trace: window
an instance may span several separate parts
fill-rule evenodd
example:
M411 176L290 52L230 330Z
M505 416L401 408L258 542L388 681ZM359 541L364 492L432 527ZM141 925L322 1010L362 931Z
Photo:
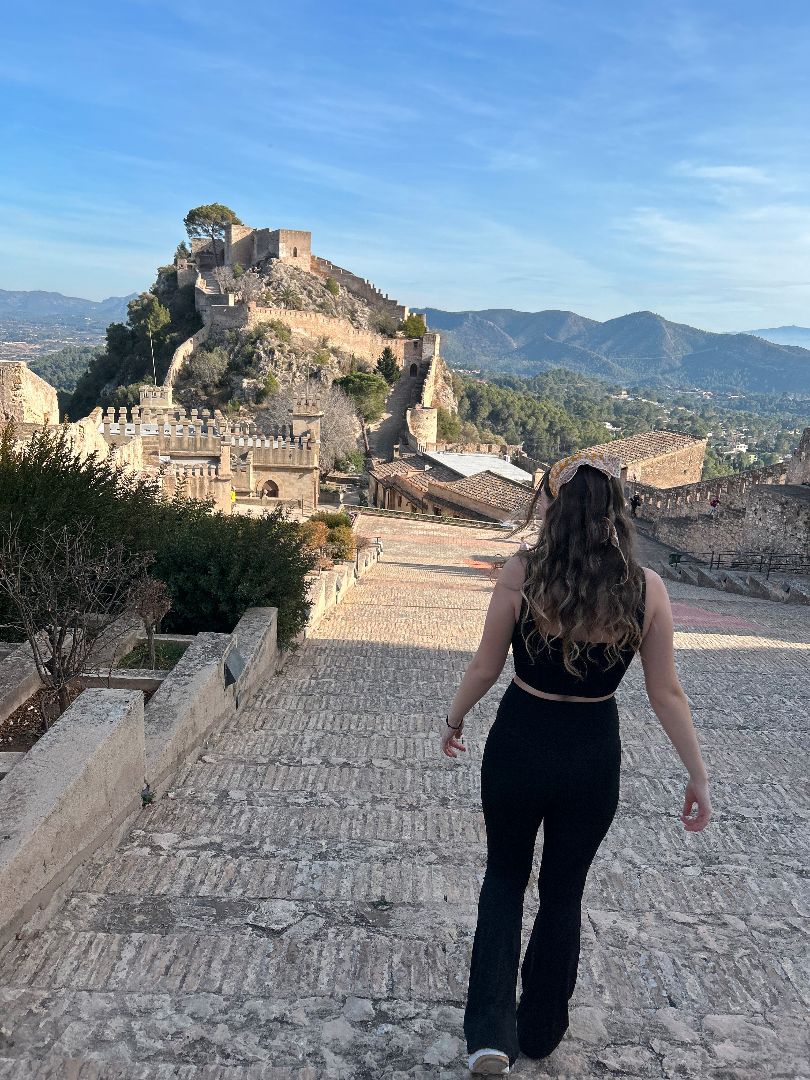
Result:
M293 246L293 257L297 259L298 255L297 246Z

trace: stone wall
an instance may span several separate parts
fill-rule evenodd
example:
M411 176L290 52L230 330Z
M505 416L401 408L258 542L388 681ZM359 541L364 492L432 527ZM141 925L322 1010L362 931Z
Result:
M215 509L227 514L231 514L231 477L221 475L218 466L209 465L170 466L160 476L161 490L164 496L170 499L180 492L184 498L205 501L211 500Z
M269 256L277 258L285 264L297 266L309 273L311 266L311 232L302 230L276 229L249 229L243 226L230 228L231 243L228 245L226 232L226 260L229 246L232 260L239 263L246 268L259 262Z
M457 410L457 403L453 393L450 374L445 363L437 351L440 339L438 334L424 335L428 340L424 347L431 353L428 362L421 365L422 382L419 399L414 408L406 410L407 443L410 447L421 452L437 449L437 436L438 406L453 412Z
M744 510L749 492L754 486L761 484L784 484L788 466L784 462L761 469L754 469L744 472L697 483L678 486L665 491L639 483L628 483L627 488L628 497L636 491L643 501L638 514L645 519L654 520L659 518L692 517L705 513L708 509L710 500L716 495L724 508L730 507Z
M311 271L324 279L328 277L334 278L337 283L351 293L365 300L374 307L384 311L399 322L407 316L409 309L383 293L370 280L361 278L347 270L334 264L327 260L313 255L311 265Z
M195 348L207 340L210 330L210 326L206 324L192 336L180 344L174 353L164 380L164 387L171 387L184 363L188 360ZM169 395L169 405L172 399ZM143 405L143 395L141 399Z
M752 489L738 546L743 551L771 551L786 554L807 554L810 549L810 487L797 485L770 486L762 485Z
M225 229L225 264L232 267L235 263L246 269L255 263L254 251L255 249L254 230L248 226L240 225L231 225Z
M0 423L7 422L56 425L59 421L57 393L52 386L29 369L25 361L0 361Z
M794 451L791 459L787 464L787 471L785 483L792 485L810 484L810 426L804 430L798 447Z
M698 483L701 476L707 440L703 439L682 448L668 452L659 456L646 458L637 461L627 462L627 482L635 482L665 489Z
M671 518L660 518L653 523L651 534L654 539L671 547L675 550L700 553L737 551L742 550L740 540L745 514L740 509L720 510L713 517L705 506L699 516Z
M385 347L391 349L401 368L414 361L419 362L421 358L421 339L389 338L383 335L354 327L348 321L317 313L280 308L258 306L250 303L247 308L246 326L251 329L264 322L278 320L292 329L315 339L325 337L333 347L338 347L359 357L376 363ZM220 326L221 312L220 307L211 307L215 325ZM236 322L225 322L222 326L237 326Z

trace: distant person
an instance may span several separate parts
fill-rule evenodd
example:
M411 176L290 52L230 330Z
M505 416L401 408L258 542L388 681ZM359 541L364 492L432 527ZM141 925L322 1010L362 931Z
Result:
M642 502L640 497L636 491L633 495L630 501L631 511L631 516L636 519L637 516L637 511Z
M716 495L712 497L709 503L710 507L710 514L715 517L720 503L719 497Z
M669 598L660 576L636 562L634 527L627 512L617 460L584 451L555 463L545 472L527 511L526 524L541 518L537 543L507 559L494 587L479 647L452 701L441 738L442 753L455 759L463 746L464 716L498 680L512 644L516 674L502 697L484 746L479 779L487 842L486 872L480 892L464 1022L469 1071L478 1074L507 1074L520 1053L535 1059L551 1055L569 1027L568 1003L576 984L580 943L581 900L589 868L613 820L619 797L621 746L615 691L636 652L640 653L649 702L688 772L681 818L686 831L702 831L712 814L708 779L686 698L674 666L673 621ZM523 896L531 875L537 832L542 822L544 835L538 910L522 965L520 955ZM515 999L519 964L523 991L517 1009Z

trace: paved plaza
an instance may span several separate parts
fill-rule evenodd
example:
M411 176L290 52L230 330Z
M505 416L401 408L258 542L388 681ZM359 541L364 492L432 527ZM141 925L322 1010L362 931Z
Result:
M76 873L66 900L43 930L22 935L0 954L0 1080L415 1080L463 1078L467 1075L462 1021L478 894L484 871L485 835L479 800L479 768L484 741L512 672L511 656L498 683L467 717L467 753L454 762L440 753L439 734L445 713L479 638L492 585L486 563L515 549L500 531L363 516L358 531L384 537L384 558L324 621L275 678L235 714L178 776L172 794L140 812L123 841L98 850ZM569 1032L553 1055L541 1063L519 1058L513 1075L574 1080L607 1077L701 1080L797 1080L810 1077L807 1037L807 771L810 610L668 583L676 620L676 660L710 771L716 815L704 833L688 834L679 821L686 775L647 702L638 658L617 693L622 720L623 770L620 810L592 868L584 898L582 955ZM537 906L536 871L525 894L524 947Z

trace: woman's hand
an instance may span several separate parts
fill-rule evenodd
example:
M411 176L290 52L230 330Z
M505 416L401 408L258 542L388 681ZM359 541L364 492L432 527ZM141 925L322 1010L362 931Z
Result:
M711 802L709 792L708 780L690 778L685 791L684 805L681 819L687 831L698 832L705 828L711 817ZM698 806L695 815L691 816L694 805Z
M450 727L447 721L444 726L444 730L441 736L441 745L442 751L447 757L456 758L458 755L453 750L466 751L467 748L463 744L461 740L463 736L463 726L458 731ZM463 725L463 719L460 723Z

